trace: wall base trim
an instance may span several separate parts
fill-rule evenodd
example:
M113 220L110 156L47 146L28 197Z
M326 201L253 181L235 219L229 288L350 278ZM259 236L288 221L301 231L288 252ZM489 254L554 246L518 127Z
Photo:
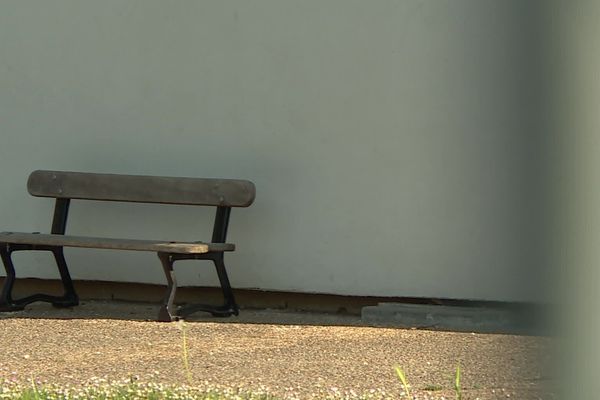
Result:
M290 292L253 289L233 289L236 299L241 309L269 309L320 312L360 315L363 307L376 306L380 303L392 303L471 307L482 307L523 312L536 312L545 306L526 303L515 303L450 299L440 299L405 297L351 296L329 294ZM124 282L74 280L77 293L82 300L112 300L160 303L164 297L165 286L153 284ZM60 295L62 288L60 280L51 280L32 278L17 279L14 290L15 298L37 292ZM220 287L179 287L177 293L176 304L197 302L218 303L222 301ZM1 284L5 278L0 278Z

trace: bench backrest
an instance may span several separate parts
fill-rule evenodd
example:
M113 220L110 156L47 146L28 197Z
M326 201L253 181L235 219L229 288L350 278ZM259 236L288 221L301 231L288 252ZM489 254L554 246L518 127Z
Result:
M38 170L31 173L28 180L28 191L32 196L71 199L78 199L167 204L198 205L225 207L247 207L253 203L255 196L255 187L252 182L244 180L188 178L128 175L51 171Z

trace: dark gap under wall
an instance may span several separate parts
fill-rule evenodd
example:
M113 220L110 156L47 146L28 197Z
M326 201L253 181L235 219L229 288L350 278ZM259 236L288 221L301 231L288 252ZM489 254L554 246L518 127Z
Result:
M539 304L458 299L446 299L403 297L349 296L327 294L269 291L254 289L234 289L237 302L242 309L269 309L349 314L360 315L363 307L377 305L381 303L393 303L466 307L480 307L536 313L548 307ZM159 303L163 299L165 286L161 285L124 282L92 281L80 281L73 281L78 294L82 300L114 300ZM212 287L179 287L177 293L176 304L197 302L220 303L222 298L220 288ZM16 280L14 292L16 298L38 292L53 294L60 294L62 290L60 281L30 278ZM0 278L1 284L5 278Z

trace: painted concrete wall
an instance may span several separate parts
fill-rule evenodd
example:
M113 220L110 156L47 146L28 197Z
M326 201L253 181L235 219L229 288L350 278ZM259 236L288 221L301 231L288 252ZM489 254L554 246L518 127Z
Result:
M501 300L538 300L539 234L536 226L539 202L538 174L540 79L535 6L521 1L460 0L192 1L74 1L13 0L0 3L0 230L48 231L52 201L29 197L24 186L30 170L49 169L161 175L246 178L255 181L258 197L252 208L233 211L230 238L239 250L228 258L234 287L361 295L436 297ZM192 208L74 202L69 230L73 234L196 240L208 238L211 213ZM155 255L69 249L67 255L75 278L160 283L164 277ZM55 277L46 254L16 255L22 276ZM181 284L217 283L208 267L198 276L190 264L180 264Z

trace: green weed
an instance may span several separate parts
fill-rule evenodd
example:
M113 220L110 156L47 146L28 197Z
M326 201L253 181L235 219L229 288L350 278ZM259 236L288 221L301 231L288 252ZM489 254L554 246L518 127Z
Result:
M189 358L187 340L187 335L185 322L182 319L177 322L179 328L182 332L182 358L184 369L188 383L191 387L192 383L192 376L189 364Z
M460 379L461 379L461 375L460 364L458 364L457 367L455 377L455 384L454 386L457 400L462 400L462 393Z
M405 393L408 398L411 398L410 393L409 386L405 375L402 369L398 366L395 366L395 371L402 384L404 388Z

